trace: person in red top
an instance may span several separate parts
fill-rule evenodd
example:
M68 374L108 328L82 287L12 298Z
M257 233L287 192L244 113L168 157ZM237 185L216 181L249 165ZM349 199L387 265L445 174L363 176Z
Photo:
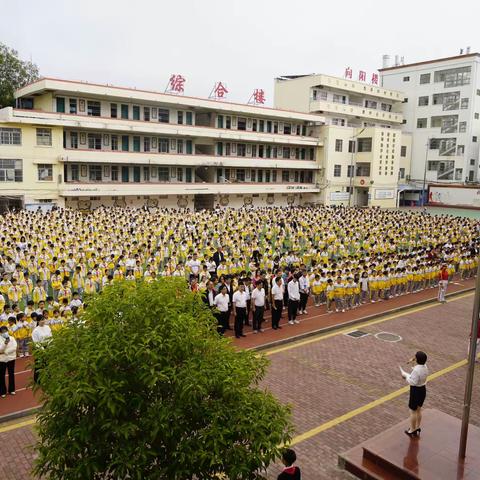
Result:
M284 463L285 467L282 472L278 475L277 480L301 480L301 472L299 467L293 465L296 460L296 452L292 449L286 449L282 455L282 462Z
M445 299L448 283L449 274L447 269L447 265L443 264L441 268L441 270L438 277L439 279L438 301L442 303L446 303L446 297Z

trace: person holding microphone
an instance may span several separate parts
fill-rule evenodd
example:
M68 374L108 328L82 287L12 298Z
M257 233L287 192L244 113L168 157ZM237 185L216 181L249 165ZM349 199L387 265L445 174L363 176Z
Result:
M422 415L421 410L426 397L426 385L428 374L428 369L426 365L427 357L426 353L422 351L418 351L415 355L408 363L417 362L410 374L406 372L400 367L401 374L410 386L410 393L408 406L410 410L410 428L404 431L409 437L416 437L421 431L421 423Z
M11 395L15 395L15 363L17 347L17 343L14 337L9 335L7 326L2 326L0 329L0 397L5 398L7 393L6 380L6 372L8 371L9 380L8 385L8 393Z

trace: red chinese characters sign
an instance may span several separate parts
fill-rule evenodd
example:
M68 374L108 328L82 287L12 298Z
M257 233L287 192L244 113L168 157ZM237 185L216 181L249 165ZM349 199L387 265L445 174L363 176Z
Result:
M367 81L367 72L362 70L359 70L358 75L358 81L365 82ZM344 78L348 79L352 79L353 77L353 71L350 67L346 67L344 73ZM377 73L372 73L370 83L373 85L378 85L379 83L379 77Z
M169 80L166 90L166 92L181 94L185 93L184 92L184 88L186 80L182 75L176 74L172 74Z
M252 94L248 103L250 104L261 105L265 104L266 99L264 90L262 89L255 89Z
M228 90L225 85L221 82L216 82L211 93L210 94L209 98L219 99L223 99L226 98L226 94L228 93Z

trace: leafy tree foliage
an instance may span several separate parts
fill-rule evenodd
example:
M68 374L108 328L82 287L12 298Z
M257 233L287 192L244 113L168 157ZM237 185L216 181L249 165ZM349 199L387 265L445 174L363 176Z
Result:
M2 43L0 43L0 108L10 106L14 106L15 101L14 96L15 90L22 87L31 82L39 78L39 74L38 67L33 63L29 61L24 61L18 58L18 52Z
M40 382L45 402L38 419L38 460L34 472L53 480L118 479L166 479L170 480L209 479L222 475L231 480L260 479L262 470L281 455L280 445L290 441L292 433L289 408L281 404L258 384L266 373L267 359L250 351L237 351L228 340L217 336L215 318L197 295L189 291L182 279L163 278L151 283L121 282L92 297L82 319L59 332L48 346L35 352L39 364L46 367L40 371Z

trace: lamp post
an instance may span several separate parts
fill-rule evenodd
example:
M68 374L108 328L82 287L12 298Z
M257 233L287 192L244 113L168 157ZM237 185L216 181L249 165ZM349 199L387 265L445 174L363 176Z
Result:
M480 308L480 260L477 270L477 272L472 320L472 326L470 342L470 347L468 359L468 366L463 407L462 424L460 437L459 454L459 458L464 459L466 455L466 449L468 433L470 411L474 376L476 353L476 346Z
M430 137L427 138L426 151L425 157L424 172L423 180L422 195L422 199L421 206L424 207L425 203L425 196L426 178L427 170L428 158L428 154L430 142Z
M356 151L356 144L355 142L352 146L351 158L350 167L350 182L349 191L349 207L353 206L352 205L353 191L353 180L355 172L355 165L354 158ZM353 141L365 130L365 126L360 132L352 136L349 140Z

